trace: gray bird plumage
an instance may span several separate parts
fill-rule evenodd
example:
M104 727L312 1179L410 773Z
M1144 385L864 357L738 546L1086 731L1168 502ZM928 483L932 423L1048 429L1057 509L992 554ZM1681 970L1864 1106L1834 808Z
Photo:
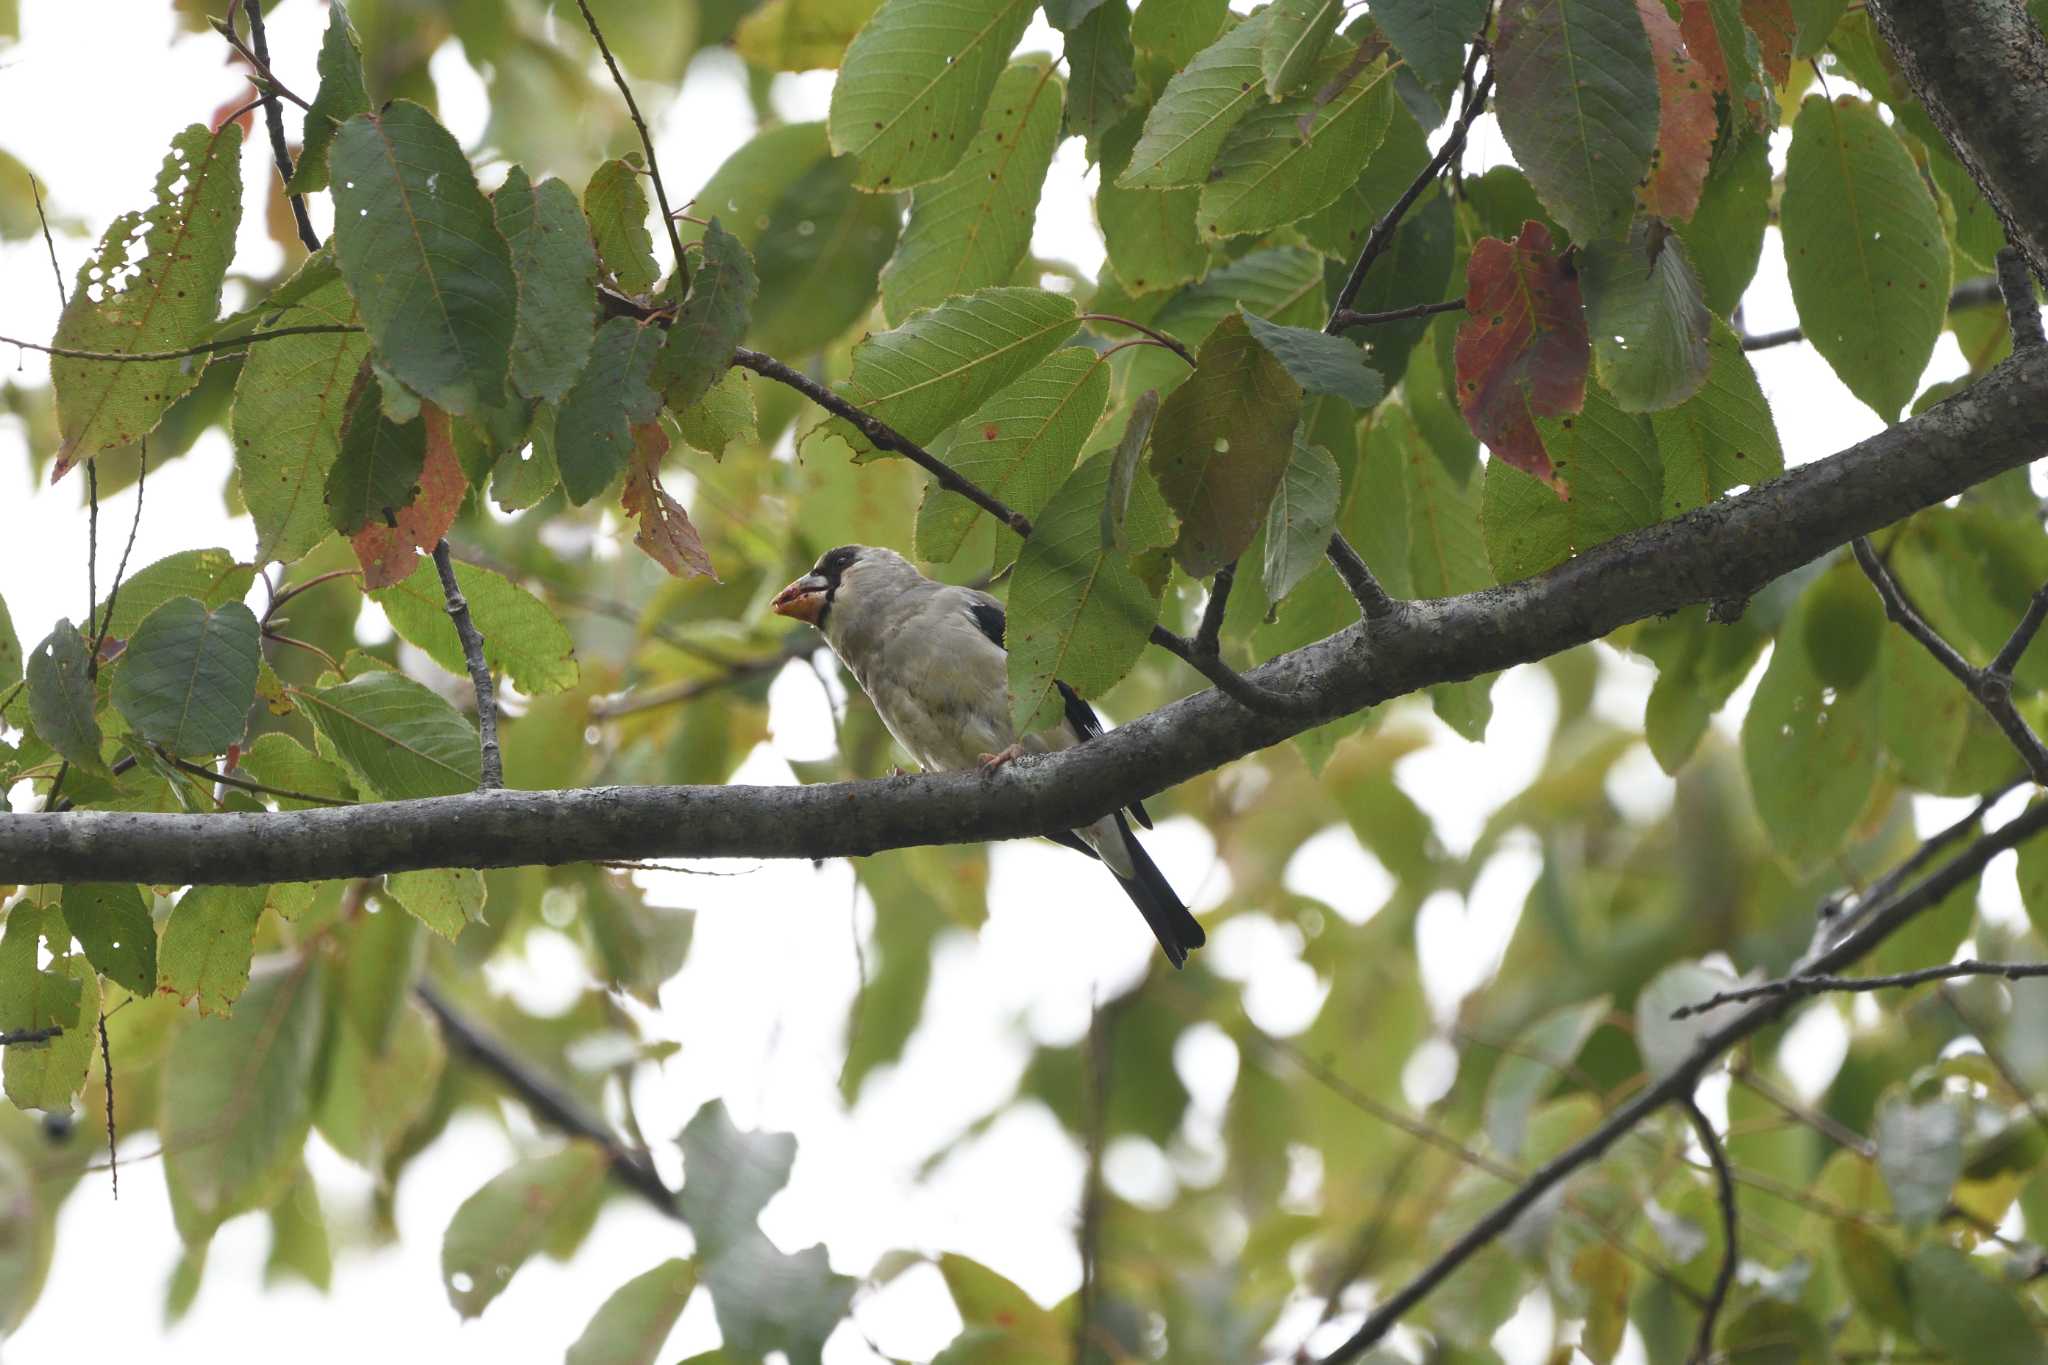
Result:
M933 582L896 552L880 547L842 546L828 552L775 600L776 611L816 625L865 691L891 734L921 765L933 771L972 768L989 757L1060 751L1102 732L1093 712L1079 696L1060 683L1066 711L1058 725L1017 738L1010 717L1002 603L985 592ZM1101 859L1136 904L1175 967L1205 941L1203 931L1135 837L1126 814L1122 810L1058 840ZM1149 827L1141 805L1130 813Z

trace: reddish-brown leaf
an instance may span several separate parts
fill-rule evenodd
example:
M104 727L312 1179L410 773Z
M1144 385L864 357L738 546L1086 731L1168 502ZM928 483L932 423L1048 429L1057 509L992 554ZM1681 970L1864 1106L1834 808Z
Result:
M622 509L640 524L634 543L676 577L689 572L717 579L716 572L685 509L663 488L659 476L660 464L670 444L658 422L633 427L635 452L622 494Z
M1695 60L1679 25L1671 19L1661 0L1637 0L1658 74L1660 115L1658 138L1649 173L1640 196L1646 211L1672 222L1688 221L1696 210L1709 168L1717 123L1713 87L1701 61ZM1708 39L1719 57L1718 46L1710 34Z
M1764 64L1774 83L1782 86L1789 78L1797 24L1791 9L1791 0L1742 0L1741 11L1744 21L1756 35Z
M415 551L431 551L452 525L468 486L454 449L449 419L441 409L430 403L422 403L421 420L426 424L426 448L420 480L408 505L394 513L395 525L366 524L350 538L363 570L365 589L386 587L406 579L412 572Z
M1590 362L1589 339L1577 276L1555 250L1546 227L1531 219L1512 242L1487 237L1474 246L1468 265L1467 316L1456 335L1455 364L1459 404L1469 428L1499 457L1566 493L1564 483L1556 477L1533 420L1538 416L1557 417L1580 411Z
M1710 0L1682 0L1678 26L1686 47L1704 71L1713 92L1728 93L1730 84L1726 62L1710 8ZM1651 37L1654 48L1657 40L1653 31Z

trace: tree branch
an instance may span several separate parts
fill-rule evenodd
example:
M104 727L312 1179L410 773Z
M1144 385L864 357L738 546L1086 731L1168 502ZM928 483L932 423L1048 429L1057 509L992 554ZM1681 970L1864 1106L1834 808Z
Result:
M1423 303L1377 312L1361 312L1345 307L1336 309L1333 313L1329 329L1332 333L1352 328L1375 325L1430 316L1445 313L1465 311L1467 305L1463 298Z
M1996 305L2003 302L1998 280L1990 275L1962 282L1953 289L1948 302L1949 312ZM1802 328L1796 326L1771 332L1741 335L1742 350L1748 352L1770 349L1803 341L1805 335Z
M2012 697L2013 678L2009 669L1979 669L1968 663L1921 615L1867 539L1859 536L1852 544L1857 561L1877 589L1889 618L1900 626L1965 687L2015 747L2036 785L2048 785L2048 747L2019 713ZM2048 589L2045 585L1998 657L2017 662L2048 610L2039 600Z
M2044 336L2041 310L2024 254L2009 244L1998 251L1996 261L1996 279L2007 314L2014 349L2029 349L2048 344L2048 336Z
M781 648L774 654L724 663L719 672L658 687L634 691L612 697L594 697L589 704L589 714L596 719L611 719L688 701L746 680L778 672L790 662L810 656L820 646L810 631L792 631L787 635Z
M433 556L446 601L446 610L454 625L476 697L479 723L481 768L479 790L491 790L503 787L502 761L497 730L497 710L492 674L484 655L484 642L474 623L454 573L448 542L444 537L434 547Z
M1169 334L1134 320L1112 314L1087 312L1079 315L1082 322L1097 321L1120 325L1137 331L1173 352L1193 368L1197 362L1195 354L1183 343Z
M1704 1365L1710 1358L1716 1321L1732 1286L1739 1261L1739 1235L1735 1183L1723 1146L1710 1121L1692 1097L1687 1096L1682 1103L1682 1107L1710 1161L1716 1178L1717 1197L1724 1239L1723 1254L1703 1310L1690 1361L1692 1365Z
M1799 998L1829 992L1860 993L1910 987L1930 982L1977 976L1993 976L2013 980L2048 977L2048 962L1990 962L1970 959L1877 977L1849 977L1829 975L1801 975L1777 979L1752 986L1728 990L1674 1010L1670 1018L1681 1020L1728 1004L1776 996Z
M577 0L578 7L636 127L647 159L648 174L654 186L663 224L671 244L675 263L675 279L679 285L687 283L688 271L683 247L658 163L650 132L633 95L586 0Z
M1746 599L1773 579L1842 544L2034 459L2048 443L2048 351L2013 356L1963 393L1833 456L1803 465L1746 493L1615 539L1532 578L1451 598L1413 601L1251 670L1246 680L1301 701L1296 715L1254 713L1217 691L1193 694L1061 754L1023 758L992 779L968 773L790 788L732 786L611 788L542 793L503 791L321 811L179 815L84 810L62 816L0 812L0 881L261 882L359 876L424 867L478 867L680 857L851 857L899 846L1019 837L1074 828L1315 725L1440 682L1468 679L1598 639L1627 623L1702 602Z
M51 346L1 335L0 342L62 358L119 363L166 361L238 349L256 342L297 335L343 333L358 333L364 330L360 326L341 324L311 324L276 328L219 339L172 351L122 353L90 351Z
M53 1025L41 1028L8 1032L0 1032L0 1046L29 1045L46 1042L62 1036L64 1029L60 1026Z
M308 252L317 252L322 244L311 224L303 195L289 193L288 188L293 172L293 166L286 141L278 95L286 91L271 72L261 0L244 0L243 8L248 16L253 53L244 53L264 79L258 89L262 91L266 123L274 160L280 175L280 184L286 188L297 234ZM234 39L232 28L224 30L232 43ZM305 102L294 95L292 100L305 108Z

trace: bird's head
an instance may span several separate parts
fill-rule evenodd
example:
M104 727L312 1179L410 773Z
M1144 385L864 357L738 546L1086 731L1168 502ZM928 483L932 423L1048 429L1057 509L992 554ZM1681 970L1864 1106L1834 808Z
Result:
M807 574L793 581L772 600L772 611L826 630L836 608L842 616L859 611L865 599L896 590L920 577L914 566L891 549L849 544L826 551Z

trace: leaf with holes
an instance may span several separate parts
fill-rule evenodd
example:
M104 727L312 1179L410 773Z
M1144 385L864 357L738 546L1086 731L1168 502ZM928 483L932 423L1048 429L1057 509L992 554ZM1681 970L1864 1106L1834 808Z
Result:
M1106 407L1110 388L1110 367L1098 353L1084 347L1063 347L989 400L960 423L943 457L957 472L1024 516L1035 520L1073 470L1075 460ZM950 561L986 512L965 498L934 486L928 490L917 520L916 545L920 556L938 562Z
M532 696L574 687L579 673L569 632L537 597L495 571L455 560L455 576L478 632L483 636L486 661L496 671L501 671L521 693ZM399 635L422 649L448 672L461 676L467 667L435 563L422 556L407 579L371 593Z
M1295 382L1308 393L1336 396L1361 409L1372 409L1385 394L1379 374L1367 369L1361 348L1348 340L1316 329L1279 325L1248 310L1243 315L1254 337L1284 366Z
M1114 456L1107 450L1092 457L1072 473L1040 515L1020 552L1008 595L1006 645L1012 717L1020 734L1040 727L1059 706L1055 680L1064 681L1085 697L1098 697L1126 675L1142 653L1159 613L1160 595L1134 572L1125 556L1103 545L1100 521ZM1140 478L1126 522L1133 539L1141 541L1164 530L1167 509L1149 480Z
M1665 518L1701 506L1733 488L1760 483L1783 472L1783 455L1771 410L1739 339L1728 325L1715 318L1709 338L1709 367L1705 385L1682 405L1650 415L1664 468L1664 494L1660 512Z
M603 493L627 466L633 447L632 428L655 421L661 401L651 382L664 340L663 329L624 316L607 321L598 331L589 362L560 406L555 423L554 442L564 490L573 504L582 505Z
M1393 69L1383 57L1356 71L1352 52L1347 50L1326 56L1311 75L1312 94L1256 108L1231 129L1200 192L1196 226L1204 240L1270 230L1326 207L1355 182L1385 135L1394 109ZM1331 86L1337 93L1324 99Z
M193 597L178 597L164 603L140 624L120 660L113 682L113 702L138 735L182 755L220 754L241 738L254 697L260 650L258 625L251 611L238 601L210 609Z
M1577 242L1620 236L1633 213L1637 188L1650 168L1658 132L1658 79L1635 0L1530 0L1503 8L1495 57L1501 130L1544 205Z
M163 990L183 1002L196 999L200 1015L227 1014L248 985L254 935L265 901L264 887L194 886L171 910L159 952Z
M163 1064L159 1124L173 1215L186 1244L204 1243L220 1223L240 1212L269 1205L290 1185L300 1161L318 1089L314 1083L326 1026L326 970L318 954L275 963L255 974L230 1015L196 1018L175 1033Z
M659 425L650 423L634 429L637 452L622 495L622 510L640 524L634 542L673 576L682 577L686 572L717 579L715 569L685 508L662 486L659 476L660 463L668 448L667 438Z
M1558 486L1534 422L1538 416L1563 416L1578 410L1583 401L1591 351L1577 277L1552 249L1548 231L1532 219L1512 242L1484 238L1473 248L1468 264L1467 317L1458 327L1454 353L1459 406L1469 427L1493 452L1516 467Z
M435 692L401 675L377 669L344 683L312 692L294 691L312 721L361 788L386 800L455 794L476 789L480 770L477 734L472 725Z
M603 1150L594 1142L578 1141L551 1155L521 1161L498 1174L462 1203L451 1220L442 1243L442 1276L451 1303L465 1320L477 1316L493 1301L524 1262L547 1246L558 1229L585 1216L588 1206L598 1198L608 1165Z
M696 407L729 370L735 349L746 333L759 284L750 254L737 238L725 231L714 216L700 240L701 253L691 277L688 294L669 329L650 381L671 410L681 415Z
M1788 156L1781 217L1791 290L1806 336L1855 396L1888 421L1911 399L1942 330L1950 281L1950 254L1937 208L1910 155L1870 105L1846 97L1838 102L1811 95L1800 107Z
M62 910L66 924L96 971L133 994L145 998L156 991L158 956L157 932L148 906L133 883L75 883L62 888Z
M1043 361L1078 328L1078 312L1071 298L1035 288L998 287L983 289L918 314L896 329L868 337L854 348L852 375L838 387L842 396L864 412L884 422L914 442L925 443ZM833 418L819 427L842 437L858 453L873 451L872 443L843 419Z
M331 153L337 262L382 364L410 389L456 415L469 416L503 398L516 325L517 284L508 247L459 144L423 107L398 99L379 112L358 114L343 123Z
M1690 219L1697 208L1710 166L1718 122L1712 85L1661 0L1636 0L1655 64L1659 94L1659 125L1649 175L1639 194L1647 212L1675 223Z
M1485 469L1482 517L1489 559L1497 578L1504 583L1533 575L1618 535L1657 522L1664 479L1649 419L1623 411L1601 390L1589 386L1581 412L1568 417L1538 419L1537 428L1558 479L1570 485L1572 496L1564 500L1535 478L1504 461L1489 462Z
M554 177L532 184L523 168L515 165L491 199L496 225L507 242L518 291L516 324L512 342L510 376L520 393L538 401L561 399L588 358L595 324L597 265L590 232L572 189Z
M618 288L629 295L642 295L652 288L660 273L653 252L653 238L647 225L652 209L637 153L630 160L614 158L601 163L587 184L582 204L600 263Z
M1274 605L1285 599L1308 573L1321 563L1340 510L1341 475L1335 460L1324 447L1309 444L1303 434L1297 430L1287 471L1269 509L1265 526L1265 548L1262 580L1267 601Z
M1200 350L1195 372L1166 398L1153 433L1151 467L1166 500L1183 522L1175 556L1192 577L1205 578L1243 553L1263 524L1268 506L1285 475L1301 405L1300 390L1283 365L1252 335L1242 314L1233 314L1216 327Z
M1596 242L1583 247L1576 258L1597 377L1624 410L1639 412L1672 408L1693 395L1705 381L1709 370L1709 333L1712 320L1681 240L1659 226L1638 219L1624 242Z
M978 125L999 75L1035 11L1033 0L887 0L848 47L832 92L828 123L833 150L857 158L861 187L882 190L907 189L947 174L966 151L966 131Z
M319 86L304 121L303 149L288 186L293 194L306 194L329 188L329 152L342 121L372 108L366 85L359 40L344 4L337 0L332 4L317 64Z
M1243 21L1201 51L1169 81L1146 116L1140 136L1117 183L1125 189L1164 189L1204 184L1231 130L1261 103L1263 94L1262 47L1272 11L1268 8Z
M95 716L95 689L89 666L89 645L67 619L60 619L50 634L28 656L25 667L29 719L37 735L68 762L101 777L109 775L100 753L102 734Z
M1063 88L1049 61L1036 57L1011 64L998 79L979 127L957 165L942 178L918 188L912 195L909 218L881 280L884 313L893 323L953 296L1012 280L1027 251L1044 182L1060 132Z
M157 177L153 207L114 218L96 250L81 266L51 342L56 347L123 355L180 350L204 339L214 321L241 214L240 127L230 123L214 134L198 123L175 136ZM77 461L148 435L173 403L198 383L205 366L188 358L118 363L52 356L50 367L60 442L50 477L54 483Z
M606 1299L567 1354L567 1365L655 1365L660 1350L696 1287L697 1273L689 1261L673 1258L624 1283Z

